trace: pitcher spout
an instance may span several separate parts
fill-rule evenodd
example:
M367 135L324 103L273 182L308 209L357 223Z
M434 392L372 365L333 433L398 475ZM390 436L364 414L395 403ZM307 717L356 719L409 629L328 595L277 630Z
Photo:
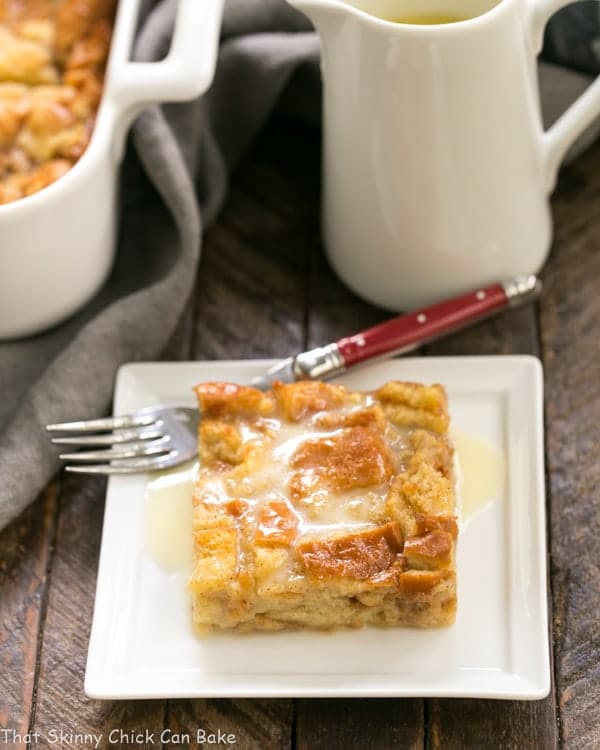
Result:
M348 5L340 0L286 0L288 4L306 15L314 25L317 31L321 33L332 24L337 25L347 13L348 9Z
M328 10L335 10L338 12L343 9L345 4L339 0L286 0L287 3L292 6L305 13L312 12L316 13L325 12Z

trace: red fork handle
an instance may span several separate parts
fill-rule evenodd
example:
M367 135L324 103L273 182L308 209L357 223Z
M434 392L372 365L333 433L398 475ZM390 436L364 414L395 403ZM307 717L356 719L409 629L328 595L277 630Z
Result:
M336 344L347 368L378 356L390 356L408 351L480 320L507 306L510 300L504 286L498 283L434 305L392 319L359 333L340 339Z

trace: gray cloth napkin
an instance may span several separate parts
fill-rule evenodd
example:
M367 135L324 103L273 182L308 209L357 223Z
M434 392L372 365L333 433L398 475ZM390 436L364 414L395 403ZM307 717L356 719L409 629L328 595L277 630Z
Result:
M145 176L133 158L124 171L123 206L118 256L112 275L102 291L79 315L49 332L26 340L0 343L0 528L4 527L34 499L59 468L58 451L51 446L43 428L46 423L102 415L109 410L116 368L124 362L156 359L168 341L192 289L200 251L202 230L214 219L225 197L228 175L279 102L284 102L291 112L315 120L319 113L318 61L320 45L307 20L280 0L227 0L216 77L209 93L196 102L147 109L134 124L133 139ZM134 54L140 60L159 60L169 47L177 0L144 1L143 22ZM584 77L548 65L540 71L548 120L552 120L585 85ZM307 75L293 75L301 66Z

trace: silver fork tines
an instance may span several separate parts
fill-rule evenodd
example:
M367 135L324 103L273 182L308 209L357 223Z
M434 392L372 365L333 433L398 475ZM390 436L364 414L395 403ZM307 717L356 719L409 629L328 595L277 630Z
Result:
M93 461L108 461L122 459L128 459L152 455L156 455L170 452L170 437L164 436L158 440L134 442L127 443L121 447L104 450L85 450L72 453L66 453L59 456L61 460L78 462Z
M149 407L133 414L102 419L86 420L48 425L46 429L51 432L62 432L67 434L52 438L52 443L77 447L88 447L97 446L98 450L84 450L60 454L60 459L75 463L64 468L69 472L96 474L126 474L160 470L175 466L197 456L197 432L199 416L197 410L184 407Z
M99 419L52 424L45 427L49 431L57 431L84 432L110 430L146 426L152 424L156 421L156 417L149 414L145 415L141 414L137 415L128 415Z
M163 458L145 458L107 464L101 464L85 466L77 465L69 465L65 466L65 471L72 473L97 474L104 475L132 474L171 468L189 459L177 458L175 454L168 454Z
M147 428L138 430L123 430L106 434L92 435L83 435L55 437L51 439L54 444L63 445L99 446L108 445L129 443L133 441L150 440L161 438L163 433L161 428Z

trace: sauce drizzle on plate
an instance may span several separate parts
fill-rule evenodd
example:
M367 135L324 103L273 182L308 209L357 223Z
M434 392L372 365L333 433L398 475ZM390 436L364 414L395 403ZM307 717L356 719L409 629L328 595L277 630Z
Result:
M144 544L146 552L153 561L167 572L174 572L182 570L191 570L193 562L192 535L192 493L198 469L198 461L182 465L176 469L159 473L148 482L144 523Z
M469 434L458 431L453 433L452 438L457 455L460 468L460 476L459 495L461 502L461 521L466 524L489 504L494 501L498 500L503 496L506 470L504 457L502 451L493 444L475 437Z

